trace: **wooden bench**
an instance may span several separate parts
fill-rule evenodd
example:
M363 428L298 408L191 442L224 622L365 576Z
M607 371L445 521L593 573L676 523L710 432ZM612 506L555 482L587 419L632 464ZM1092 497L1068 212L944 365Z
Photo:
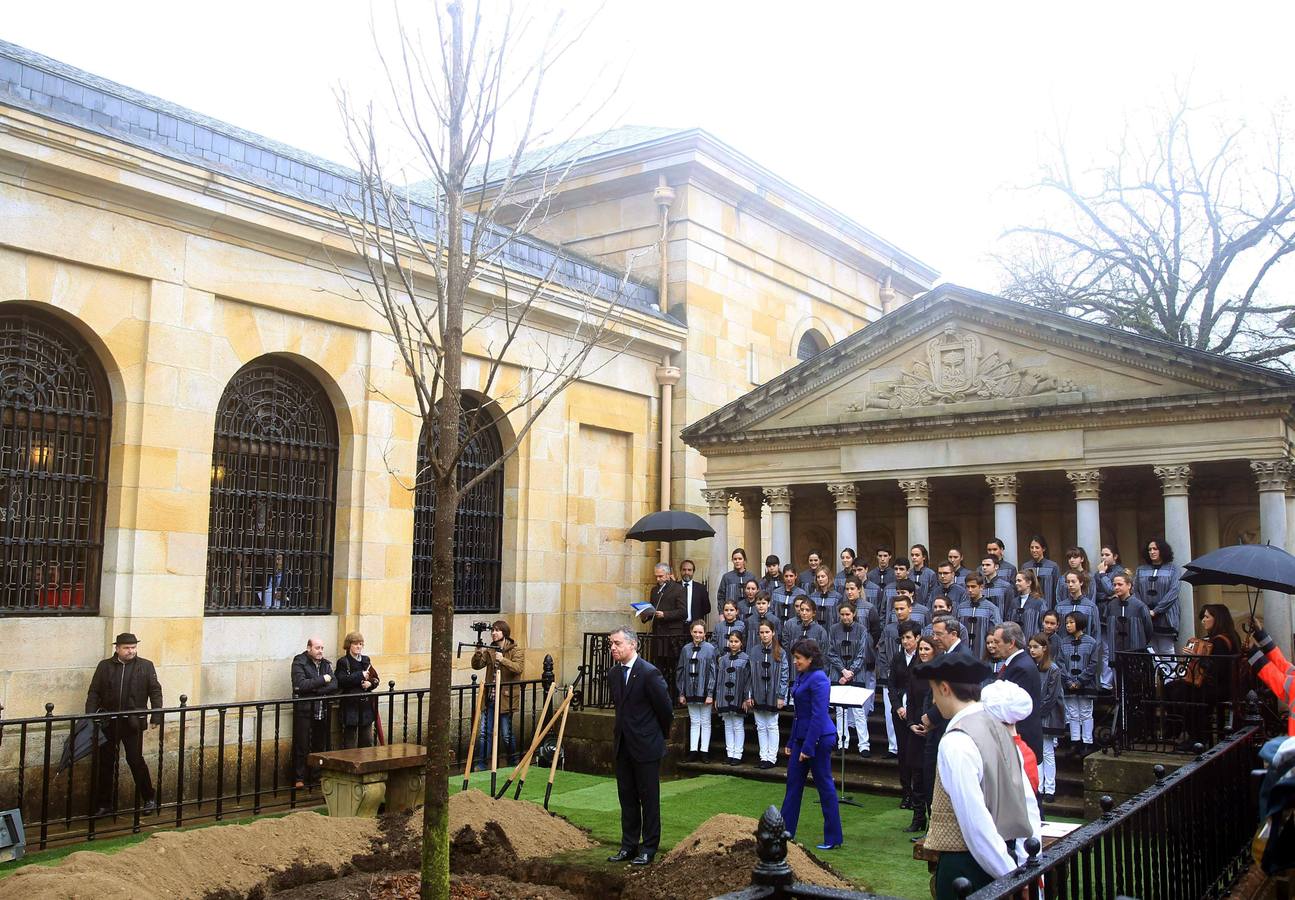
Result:
M310 754L308 763L322 768L322 789L330 816L357 817L374 817L385 799L387 812L409 811L422 802L424 795L424 768L426 753L424 746L408 743L396 743L378 746Z

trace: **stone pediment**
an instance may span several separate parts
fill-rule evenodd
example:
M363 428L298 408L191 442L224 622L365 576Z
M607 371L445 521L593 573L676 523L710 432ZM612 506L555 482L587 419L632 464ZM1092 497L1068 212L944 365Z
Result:
M1282 373L1150 339L953 286L943 286L856 333L684 430L684 440L697 443L723 442L725 435L857 425L904 427L927 417L965 416L974 424L1000 413L1046 415L1134 403L1147 407L1187 396L1295 390L1295 379Z

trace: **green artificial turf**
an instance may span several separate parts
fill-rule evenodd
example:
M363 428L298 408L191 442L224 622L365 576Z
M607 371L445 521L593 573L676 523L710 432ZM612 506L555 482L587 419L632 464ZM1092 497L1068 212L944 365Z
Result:
M858 886L877 893L916 900L930 897L926 862L913 859L911 837L901 829L911 821L911 812L898 808L898 797L852 793L861 808L841 806L845 843L841 849L817 855ZM724 775L706 775L662 783L662 854L718 813L733 813L757 819L769 805L781 805L783 790L782 784ZM606 847L579 855L582 861L602 860L620 840L619 807L614 778L561 771L556 778L550 810L587 830ZM822 820L812 787L805 795L799 829L801 842L811 848L822 839ZM542 803L545 781L528 779L521 798ZM489 789L489 773L477 773L472 776L471 787ZM451 791L457 791L462 785L461 777L452 782Z

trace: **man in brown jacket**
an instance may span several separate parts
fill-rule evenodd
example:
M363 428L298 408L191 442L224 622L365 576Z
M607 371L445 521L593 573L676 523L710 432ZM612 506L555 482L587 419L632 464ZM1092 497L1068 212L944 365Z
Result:
M508 764L515 765L518 760L512 717L520 702L519 691L510 683L520 680L524 669L524 653L512 639L510 625L500 618L491 625L492 643L475 651L471 662L474 669L485 669L484 677L490 686L481 715L481 727L475 757L474 768L479 771L489 768L491 740L493 731L495 697L493 684L496 670L500 671L501 683L500 690L503 695L499 708L499 738L501 755L506 752Z

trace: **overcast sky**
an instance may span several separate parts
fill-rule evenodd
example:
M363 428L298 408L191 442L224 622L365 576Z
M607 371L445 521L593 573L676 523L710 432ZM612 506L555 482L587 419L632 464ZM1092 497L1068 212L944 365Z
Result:
M1023 3L719 2L715 0L610 0L548 94L550 109L566 108L590 86L620 84L598 123L703 127L763 165L940 270L943 279L993 291L1000 277L989 257L1003 228L1034 218L1039 199L1017 189L1035 178L1060 133L1074 160L1092 160L1146 123L1149 110L1190 82L1193 101L1260 126L1291 90L1289 39L1295 31L1295 3ZM332 91L340 84L361 98L381 90L369 32L370 6L361 0L225 0L219 3L48 1L42 4L5 4L0 36L71 64L340 162L348 162ZM578 16L592 8L585 0L565 4Z

